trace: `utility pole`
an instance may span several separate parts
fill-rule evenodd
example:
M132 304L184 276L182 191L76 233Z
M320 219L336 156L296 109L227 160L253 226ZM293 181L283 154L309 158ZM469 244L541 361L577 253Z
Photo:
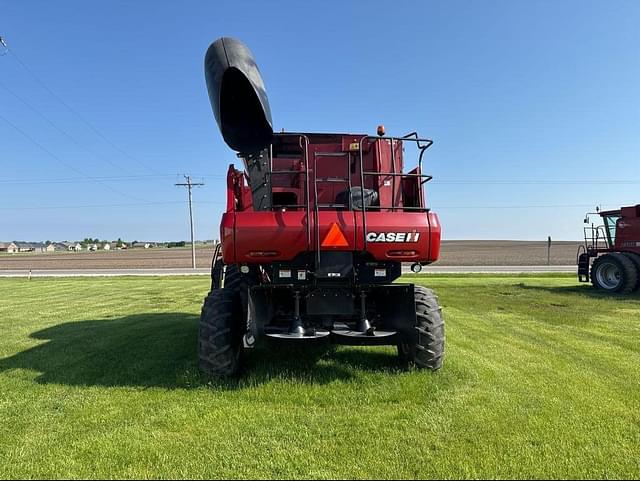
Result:
M192 257L192 268L196 270L195 240L194 229L193 215L192 200L192 188L202 186L205 184L203 183L196 183L192 182L191 177L186 175L183 175L187 182L183 183L176 183L175 186L180 186L187 187L188 191L189 212L190 220L191 239Z

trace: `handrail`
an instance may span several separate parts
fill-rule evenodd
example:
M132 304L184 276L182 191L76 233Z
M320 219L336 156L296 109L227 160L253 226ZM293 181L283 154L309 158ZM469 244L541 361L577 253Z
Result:
M585 245L587 250L597 250L601 249L600 244L600 240L602 239L606 245L603 248L609 249L610 247L607 234L604 225L594 226L593 225L589 227L584 227L584 231Z
M390 207L384 207L392 212L400 210L411 211L429 211L425 204L423 185L433 179L432 175L422 174L423 157L426 150L434 144L433 140L419 137L416 131L401 137L363 135L358 143L358 158L362 204L362 216L363 250L366 251L367 245L367 224L366 215L367 207L364 201L365 197L365 177L370 176L383 176L395 178L419 178L418 206L395 206L396 196L396 184L392 181L392 199ZM311 190L309 170L309 148L310 142L308 136L301 134L290 134L284 133L277 136L298 136L304 170L278 171L270 170L269 175L297 175L304 174L305 180L305 203L301 204L273 207L306 208L307 218L307 245L310 250L312 244L311 221ZM391 172L372 172L364 170L364 143L369 140L373 140L372 145L382 140L388 140L390 144L392 165ZM396 163L395 146L404 141L415 142L419 152L417 173L413 174L409 173L396 172ZM345 157L351 160L351 152L314 152L313 168L314 176L313 186L314 220L315 227L319 230L319 220L318 183L329 179L316 179L317 165L317 157ZM347 176L344 181L349 183L349 193L352 190L351 162L347 162ZM320 240L318 231L315 248L318 256L317 262L319 263ZM352 210L352 197L348 194L348 209ZM370 210L378 210L384 208L379 206L371 206Z
M417 132L412 132L402 137L378 136L374 136L366 135L361 138L359 144L359 162L361 182L361 197L363 200L362 208L363 240L363 252L366 252L367 248L366 206L364 202L364 186L365 174L363 165L364 151L363 146L365 140L372 139L376 142L383 140L389 140L391 149L393 173L384 174L396 177L395 168L395 161L394 142L409 140L410 141L415 141L417 146L420 151L418 162L418 171L422 173L422 162L425 151L433 144L433 140L419 137ZM417 174L413 174L428 179L420 182L419 197L419 204L426 210L422 185L432 179L432 176ZM392 184L392 203L391 210L392 212L397 208L392 205L395 201L395 181ZM365 175L374 175L374 173L368 173ZM403 175L412 176L409 174L401 174ZM375 173L376 176L382 173Z
M298 145L302 153L302 158L304 169L295 171L272 171L273 164L273 153L271 145L270 158L270 167L269 175L297 175L304 174L305 199L307 203L294 206L291 205L286 207L305 207L307 216L307 248L309 251L312 247L310 217L311 217L309 191L309 176L308 151L309 139L307 135L301 134L280 133L279 137L298 137ZM284 207L279 205L271 207Z
M309 144L309 140L307 136L301 135L299 141L299 145L303 151L303 155L305 172L305 191L306 203L307 225L307 250L310 250L312 246L312 237L310 221L310 210L309 187L308 148Z

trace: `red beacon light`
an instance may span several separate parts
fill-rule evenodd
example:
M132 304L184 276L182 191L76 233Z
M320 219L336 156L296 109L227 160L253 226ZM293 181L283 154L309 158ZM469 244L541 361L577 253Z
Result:
M384 125L379 125L377 128L377 135L381 137L385 135L385 129Z

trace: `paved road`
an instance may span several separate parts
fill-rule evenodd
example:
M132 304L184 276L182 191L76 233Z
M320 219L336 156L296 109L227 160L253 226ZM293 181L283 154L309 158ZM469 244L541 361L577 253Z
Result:
M422 272L426 274L433 273L577 273L577 266L570 265L552 266L462 266L448 266L433 265L424 268ZM402 272L407 273L411 272L408 267L404 267Z
M186 268L166 268L164 269L77 269L45 270L20 270L0 270L0 277L44 277L102 277L125 276L174 276L209 275L209 268L192 269ZM574 273L578 269L574 266L442 266L434 265L423 269L422 274L427 275L433 273L498 273L502 274L509 273ZM405 266L403 273L411 273L409 267Z

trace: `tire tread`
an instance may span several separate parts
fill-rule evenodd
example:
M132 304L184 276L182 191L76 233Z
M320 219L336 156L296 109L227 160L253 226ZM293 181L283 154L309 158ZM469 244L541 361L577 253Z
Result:
M415 291L416 325L417 342L411 343L402 343L397 347L401 360L405 363L414 365L419 368L434 370L440 369L443 364L445 345L445 324L441 308L436 295L432 290L421 286L414 286Z

